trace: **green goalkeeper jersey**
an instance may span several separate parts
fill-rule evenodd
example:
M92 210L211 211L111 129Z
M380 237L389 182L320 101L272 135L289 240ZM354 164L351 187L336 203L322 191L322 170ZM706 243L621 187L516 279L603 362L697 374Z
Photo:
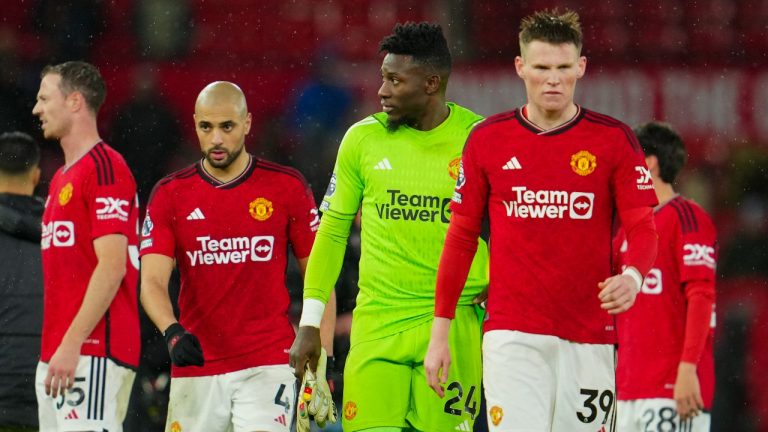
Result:
M333 174L320 209L326 215L321 222L320 235L327 215L337 220L352 220L361 208L361 255L359 267L359 293L353 314L352 343L375 339L400 332L431 319L434 313L436 274L450 218L450 202L459 173L462 150L468 134L482 117L456 104L448 103L450 114L444 122L430 131L421 131L403 125L394 132L386 130L386 113L373 114L351 126L342 140ZM488 250L484 241L479 240L479 246L459 305L467 305L488 285ZM317 273L337 273L326 267L312 266L313 257L324 252L317 244L311 255L305 283L305 297L326 298L333 286L322 287L329 278Z

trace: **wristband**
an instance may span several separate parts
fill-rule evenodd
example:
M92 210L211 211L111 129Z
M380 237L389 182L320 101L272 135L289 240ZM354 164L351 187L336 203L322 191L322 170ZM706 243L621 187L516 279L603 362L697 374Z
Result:
M319 328L325 308L325 304L321 301L313 298L304 299L302 312L299 327L309 326Z
M640 274L638 270L633 267L626 267L622 273L622 275L626 275L631 277L635 281L636 285L635 291L639 292L640 291L643 283L643 279Z

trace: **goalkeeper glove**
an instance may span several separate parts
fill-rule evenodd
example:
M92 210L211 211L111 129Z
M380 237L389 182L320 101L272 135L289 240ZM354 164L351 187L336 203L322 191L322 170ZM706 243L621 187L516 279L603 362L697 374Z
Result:
M312 372L308 364L307 364L301 388L302 392L299 397L297 413L297 426L302 427L305 422L308 428L310 416L314 419L318 426L322 428L328 423L334 424L337 420L337 412L328 383L326 379L327 357L325 350L321 348L321 353L318 361L317 372ZM298 432L303 432L301 428Z
M187 332L181 324L177 322L169 326L164 332L164 336L169 352L172 363L176 366L181 367L193 365L196 366L203 366L204 362L203 352L199 340L191 333Z

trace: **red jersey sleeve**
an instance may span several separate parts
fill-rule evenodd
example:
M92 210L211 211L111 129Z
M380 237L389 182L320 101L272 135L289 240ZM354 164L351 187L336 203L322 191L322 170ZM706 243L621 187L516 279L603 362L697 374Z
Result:
M155 188L152 193L148 203L146 215L142 225L141 233L140 256L155 253L175 258L175 252L176 244L172 225L173 221L173 211L172 206L174 201L169 191L169 187L160 183Z
M451 211L475 219L483 219L487 206L487 202L489 191L489 183L486 175L480 163L479 146L482 140L478 138L478 130L469 135L469 137L464 149L451 205Z
M651 174L647 167L642 150L633 132L627 126L623 125L617 131L621 136L617 139L620 141L616 147L616 155L618 159L617 167L612 178L612 187L618 211L642 207L653 207L658 204L653 185Z
M107 163L103 164L99 170L95 170L88 179L87 184L88 191L86 204L91 222L91 238L95 239L110 234L121 234L129 237L136 232L137 227L131 223L131 212L137 211L136 198L136 184L130 171L123 161L116 158L110 158Z
M291 192L293 197L291 202L290 209L288 232L289 240L293 248L295 256L299 259L305 258L309 256L320 221L319 215L311 190L303 178L295 180L295 192Z
M681 283L693 281L714 281L717 255L716 232L711 220L703 211L697 209L687 201L680 203L675 203L675 208L681 215L681 232L677 249Z

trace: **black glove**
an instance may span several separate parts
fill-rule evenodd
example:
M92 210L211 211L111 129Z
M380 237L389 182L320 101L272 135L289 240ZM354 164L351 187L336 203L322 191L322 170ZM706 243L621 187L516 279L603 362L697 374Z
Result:
M182 325L178 323L174 323L167 328L164 332L164 336L169 352L172 363L176 366L180 367L193 365L194 366L203 366L204 362L203 352L199 341L196 336L186 331Z

